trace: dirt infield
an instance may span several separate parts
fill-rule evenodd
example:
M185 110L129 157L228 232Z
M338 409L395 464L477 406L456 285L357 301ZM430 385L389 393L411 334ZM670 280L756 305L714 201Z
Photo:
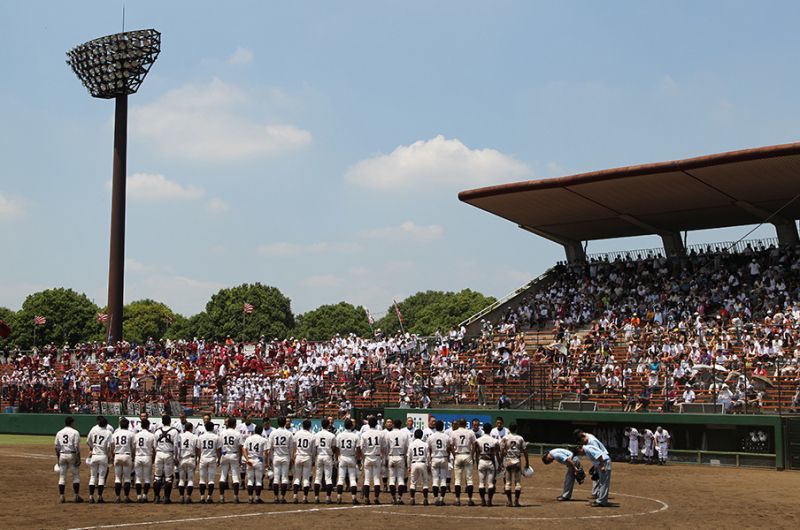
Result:
M537 474L525 481L521 508L442 507L321 505L228 504L224 505L122 505L58 504L57 499L57 478L52 469L55 461L50 445L3 443L0 447L0 465L5 471L5 479L0 484L0 525L4 528L137 528L149 526L160 528L253 528L274 525L282 529L335 528L408 528L412 520L421 528L462 525L477 528L573 527L577 524L606 524L625 527L737 527L741 528L800 527L800 472L701 467L683 465L653 466L614 464L611 499L615 506L607 508L590 508L586 502L590 489L589 482L576 488L574 502L556 503L565 469L556 463L546 467L537 459L532 460ZM87 497L88 466L83 465L81 493ZM114 498L112 485L105 493L106 500ZM271 501L271 494L265 493L264 500ZM504 505L504 496L495 499Z

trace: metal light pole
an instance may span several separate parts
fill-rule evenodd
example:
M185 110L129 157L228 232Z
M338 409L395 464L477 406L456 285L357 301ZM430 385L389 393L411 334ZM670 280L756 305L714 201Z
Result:
M108 294L108 309L107 332L108 342L112 343L122 339L124 271L126 185L127 105L128 95L137 91L160 52L161 34L153 29L146 29L105 36L79 45L67 52L67 62L93 97L105 99L115 99L115 119L113 157L112 200Z

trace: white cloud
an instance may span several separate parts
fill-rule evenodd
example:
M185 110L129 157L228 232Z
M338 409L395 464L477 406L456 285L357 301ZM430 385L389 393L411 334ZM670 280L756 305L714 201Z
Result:
M24 214L25 210L20 199L0 193L0 220L18 217Z
M304 279L302 283L307 287L324 288L338 287L343 284L343 278L330 274L323 274L321 275L313 275Z
M417 225L411 221L407 221L398 226L383 227L371 230L363 233L363 237L370 239L381 239L393 241L402 240L425 242L441 239L444 233L443 227L439 225Z
M358 162L347 170L344 177L348 182L379 190L394 190L441 185L461 187L483 185L495 182L505 182L530 176L532 172L528 166L512 157L493 149L471 149L457 139L448 139L440 134L434 138L426 141L420 140L410 145L397 147L392 153L379 155Z
M216 78L206 84L188 84L168 92L153 102L133 109L131 113L131 132L133 136L151 142L167 156L183 157L198 160L228 160L273 155L301 148L311 143L312 135L307 131L289 124L259 122L252 118L253 106L259 103L237 87Z
M227 60L228 64L233 65L244 65L248 64L253 61L254 54L250 49L242 47L238 47Z
M213 198L208 201L207 206L208 211L213 214L220 214L224 213L229 210L229 205L221 199L217 198Z
M126 258L126 270L129 274L126 279L126 303L130 301L145 298L150 298L164 302L173 309L187 316L197 312L210 298L215 292L225 286L221 283L190 278L184 275L178 274L170 267L166 266L143 263L133 258Z
M286 242L275 242L258 246L258 252L262 255L268 257L292 257L304 255L327 254L351 254L362 250L361 246L355 243L341 242L322 242L307 244L301 244Z
M133 199L152 200L192 200L200 198L204 195L204 189L194 186L184 186L168 179L160 174L136 173L127 177L127 193L129 197ZM111 189L113 183L109 180L106 184L107 189Z

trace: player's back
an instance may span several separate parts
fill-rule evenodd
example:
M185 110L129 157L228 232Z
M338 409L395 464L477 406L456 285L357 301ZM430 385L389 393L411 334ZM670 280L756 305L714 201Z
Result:
M333 456L333 450L335 443L336 435L326 430L321 430L314 435L314 444L318 456L325 456L329 457Z
M79 452L80 442L80 435L78 431L71 427L65 427L56 434L55 444L61 453L75 453Z
M521 435L509 433L508 435L503 438L502 443L504 450L505 457L511 459L519 459L525 446L525 442Z
M176 429L170 426L163 426L157 430L155 434L155 448L158 453L173 454L178 440L179 433Z
M446 434L440 431L436 431L429 437L427 442L430 450L431 458L437 459L448 458L449 452L448 453L449 438Z
M198 444L198 438L191 432L183 432L179 435L180 457L181 459L192 458L196 456Z
M92 455L102 456L107 454L109 446L111 442L111 437L107 429L96 424L90 431L87 437L87 441L90 441L92 445Z
M382 432L375 429L370 429L361 434L360 444L361 450L365 457L373 459L382 457L384 442L384 437Z
M220 437L212 431L207 431L198 437L198 443L201 453L201 459L208 461L216 458L216 451L221 445Z
M356 454L356 450L359 444L359 435L352 431L344 431L336 435L336 442L339 452L342 457L355 458Z
M463 428L459 428L451 433L451 438L455 453L460 454L471 454L476 440L475 436L473 431Z
M308 430L302 429L293 435L293 441L296 451L296 456L302 458L311 458L314 445L314 435Z
M118 455L123 454L133 455L133 441L134 435L130 430L120 428L115 431L112 436L112 441L114 449L114 453Z
M429 449L428 444L420 439L416 439L409 444L408 453L412 464L415 463L428 463L429 459Z
M485 434L476 441L479 448L479 458L485 460L492 460L497 451L500 442L495 438L488 434Z
M143 457L152 458L154 451L154 443L155 439L153 433L149 432L149 430L142 430L134 436L134 442L136 457Z
M394 429L385 433L386 443L388 450L388 456L406 456L409 442L407 433L402 429Z
M227 428L220 434L222 453L223 455L232 454L237 454L241 446L241 434L235 429L231 428Z
M292 443L292 433L284 428L282 427L276 429L271 433L268 445L271 456L275 458L289 459Z
M263 454L266 449L266 445L267 441L260 435L254 433L246 438L243 444L249 458L263 458Z

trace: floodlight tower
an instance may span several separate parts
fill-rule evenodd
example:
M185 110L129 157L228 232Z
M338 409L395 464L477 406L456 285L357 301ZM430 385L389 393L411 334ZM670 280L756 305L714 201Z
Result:
M137 91L160 52L161 34L153 29L144 29L101 37L79 45L67 52L67 62L93 98L115 99L115 112L110 249L108 293L108 322L107 335L109 344L122 339L122 318L124 279L125 216L126 200L126 158L128 95Z

